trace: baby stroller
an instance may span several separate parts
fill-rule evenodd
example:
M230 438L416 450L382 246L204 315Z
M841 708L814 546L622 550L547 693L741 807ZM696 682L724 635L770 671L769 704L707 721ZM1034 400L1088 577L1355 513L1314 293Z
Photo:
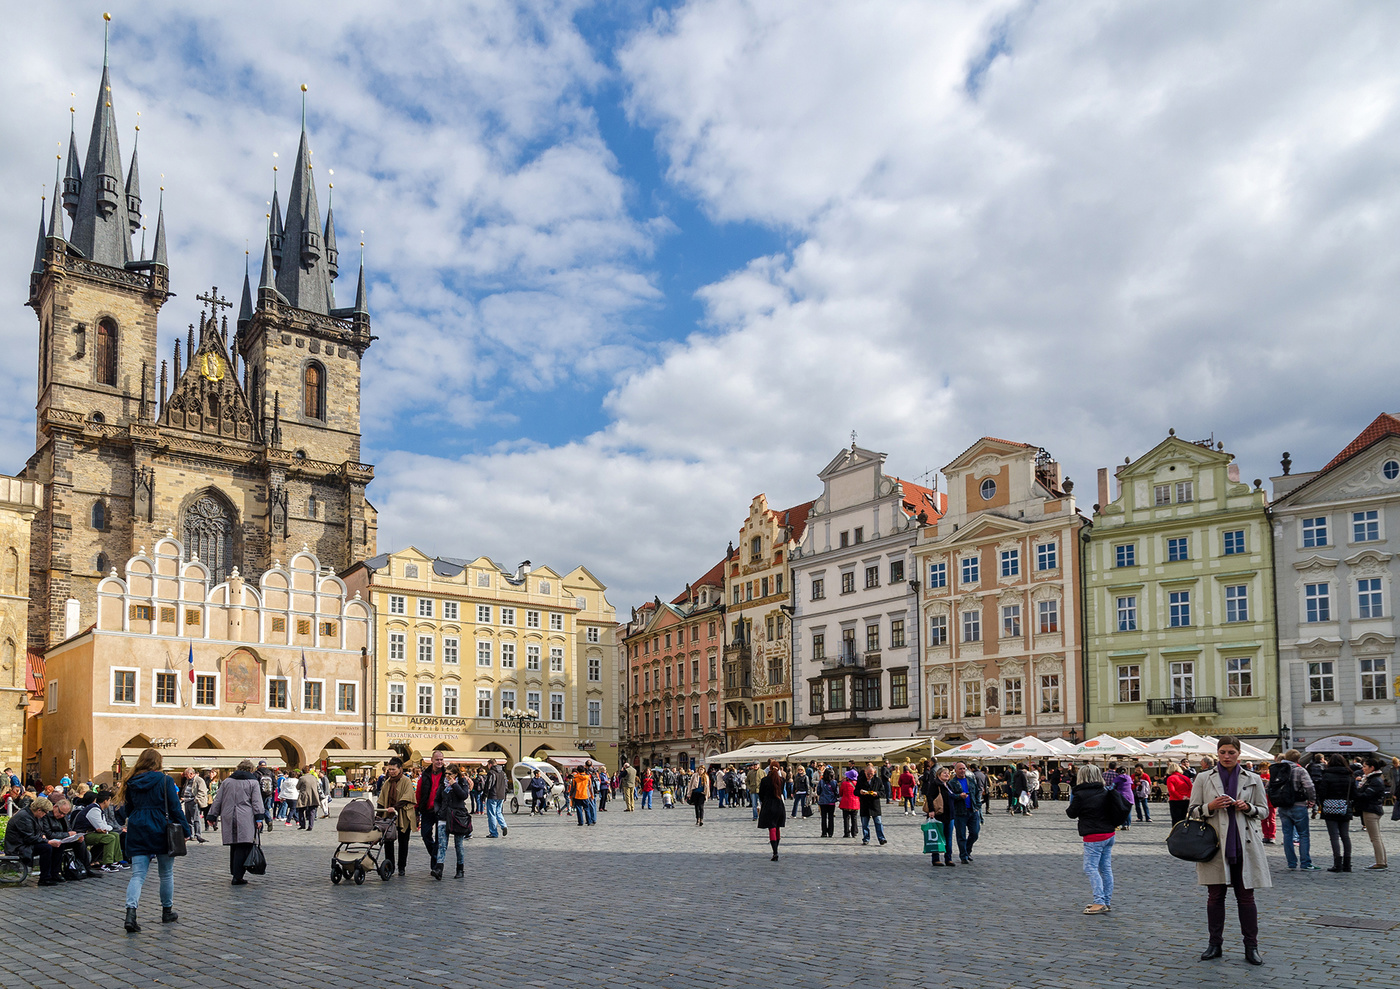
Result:
M379 817L373 802L367 798L351 799L341 810L338 821L338 845L331 862L331 879L333 884L338 884L344 879L352 879L358 885L363 884L369 871L376 871L382 880L389 879L393 866L392 862L381 859L384 837L396 824L392 811Z
M662 792L663 808L672 809L675 807L674 797L670 788L663 788Z

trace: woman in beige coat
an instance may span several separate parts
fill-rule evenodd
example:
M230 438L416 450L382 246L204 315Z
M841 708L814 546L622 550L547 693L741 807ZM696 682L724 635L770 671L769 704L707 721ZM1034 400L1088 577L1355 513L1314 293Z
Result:
M1240 744L1236 736L1220 736L1217 745L1218 765L1196 775L1186 815L1206 822L1216 830L1220 850L1209 861L1197 863L1197 883L1208 887L1207 913L1210 945L1201 956L1201 961L1221 958L1227 887L1234 889L1247 962L1257 965L1263 964L1257 947L1258 919L1253 890L1272 886L1266 854L1262 842L1261 821L1268 816L1269 807L1262 778L1239 765Z

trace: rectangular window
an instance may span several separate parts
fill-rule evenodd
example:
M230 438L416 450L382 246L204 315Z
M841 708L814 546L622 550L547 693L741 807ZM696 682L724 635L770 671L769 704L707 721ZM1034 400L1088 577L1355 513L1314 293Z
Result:
M1021 638L1021 609L1020 604L1002 606L1002 638Z
M337 688L337 712L341 714L354 714L357 710L357 683L338 683Z
M843 548L849 546L849 531L842 531L839 535L839 547Z
M1154 485L1154 504L1157 506L1169 505L1171 498L1171 484Z
M697 733L701 731L701 710L699 704L693 704L691 709L692 713L692 731Z
M388 688L388 710L390 714L405 714L405 685L401 683L389 683Z
M854 577L854 571L841 573L841 594L851 593L855 590Z
M1252 660L1248 656L1238 658L1227 658L1226 662L1227 684L1227 697L1253 697L1252 668Z
M718 728L718 704L712 701L709 705L709 728Z
M1179 503L1188 503L1193 501L1193 481L1183 481L1176 484L1176 501Z
M717 672L717 658L714 654L707 657L708 661L708 680L712 682L716 680Z
M1324 517L1305 518L1301 520L1302 538L1302 544L1304 548L1323 547L1328 546L1328 518Z
M770 581L768 577L764 577L760 579L760 592L759 596L765 598L769 595L769 591Z
M904 619L891 619L891 634L890 638L891 648L899 648L905 646L905 638Z
M131 605L129 611L129 616L131 620L149 621L152 617L152 608L148 605Z
M963 631L962 642L980 642L980 611L973 610L963 612Z
M1362 701L1384 701L1388 699L1387 688L1387 659L1383 657L1359 659L1360 681L1360 695Z
M1167 551L1168 561L1183 561L1189 559L1188 542L1187 537L1177 537L1167 539Z
M963 689L962 695L963 717L980 717L982 713L982 685L980 681L971 681L962 683Z
M319 629L321 637L333 638L337 636L338 632L338 626L336 622L328 621L323 621L319 623Z
M825 698L823 681L818 680L809 684L809 713L816 715L823 713L824 702Z
M844 711L846 707L845 694L845 677L836 677L828 680L828 711Z
M563 614L551 613L549 616L549 627L551 631L563 631Z
M540 691L527 691L526 710L534 714L538 717L541 713L541 706L542 696Z
M526 627L537 629L541 627L541 613L536 610L526 610Z
M459 618L459 602L453 601L443 601L443 616L444 620L457 621Z
M1336 701L1335 684L1335 665L1331 660L1320 662L1309 662L1308 667L1309 689L1309 699L1311 703L1321 703L1332 702Z
M879 566L871 566L865 568L864 581L864 588L869 589L880 587L879 574Z
M1225 587L1225 622L1244 622L1249 620L1248 585L1230 585Z
M433 618L435 612L433 599L419 598L417 606L417 617Z
M541 647L537 644L527 644L527 654L526 669L529 671L541 671Z
M1040 634L1045 634L1058 632L1058 601L1054 599L1037 602L1038 622L1038 629Z
M400 632L390 632L388 637L389 641L389 660L394 661L406 661L406 633Z
M477 718L492 718L493 700L492 693L490 689L477 689Z
M890 708L903 708L908 706L908 673L903 671L891 671L890 676Z
M1019 549L1013 549L1000 552L1000 571L1002 577L1011 577L1019 575Z
M564 652L562 647L551 647L550 654L550 672L555 673L562 673L564 670Z
M1007 678L1003 680L1003 713L1007 715L1020 715L1024 713L1022 679L1017 677Z
M868 652L878 651L880 647L880 627L876 624L866 625L866 635L865 650Z
M811 582L811 600L819 600L824 599L825 595L824 588L824 578L813 578Z
M311 623L309 619L297 619L296 626L297 634L302 636L309 635L311 631Z
M775 635L775 621L773 616L768 616L766 620L766 637L770 640L774 639Z
M442 713L444 717L459 717L459 687L443 686L443 694Z
M504 642L501 645L501 669L514 669L516 665L515 647L514 643Z
M949 706L949 684L945 683L930 684L930 720L945 720L950 717Z
M1121 544L1115 546L1115 566L1120 567L1128 567L1135 566L1135 544Z
M968 557L961 560L961 578L963 584L974 584L980 582L980 562L978 557Z
M434 660L434 640L432 635L424 635L420 634L417 638L417 661L420 663L431 664Z
M1190 591L1169 592L1169 626L1174 627L1186 627L1191 625Z
M651 688L651 670L647 670L643 672L644 691L650 694Z
M491 624L492 620L492 608L488 605L477 605L477 616L476 620L478 624Z
M508 711L513 710L516 705L516 692L512 689L502 689L500 696L501 710L503 715Z
M434 689L432 685L424 684L420 684L417 688L417 715L433 715L433 701Z
M1365 578L1357 580L1358 596L1358 619L1379 618L1383 616L1382 597L1382 583L1381 578Z
M389 613L392 615L406 615L406 597L402 595L389 595Z
M600 631L598 627L594 626L588 626L586 629L586 641L589 643L600 643Z
M268 699L267 708L275 710L287 710L289 705L288 694L288 682L286 678L268 678Z
M588 700L588 726L593 727L601 727L601 700Z
M1330 585L1326 583L1310 583L1304 585L1305 595L1305 618L1308 623L1330 622Z
M1141 701L1141 667L1137 664L1119 666L1117 670L1118 688L1118 702L1123 703L1136 703Z
M552 692L550 695L550 721L564 721L564 694L559 692Z
M459 638L455 636L445 636L443 642L443 664L454 665L459 663Z
M863 527L856 527L854 530L854 540L855 544L863 544Z
M1136 595L1117 597L1117 630L1121 632L1138 630L1137 602Z
M217 677L213 675L197 674L195 684L195 706L200 707L214 707L217 703Z
M173 672L156 672L155 677L155 694L154 703L158 705L175 705L177 701L177 674Z
M741 585L735 584L732 588L732 604L736 605L741 602Z
M1052 570L1058 568L1057 542L1039 543L1036 548L1037 556L1037 570L1041 571Z
M323 698L324 684L319 681L303 681L303 711L319 712L323 711Z
M820 661L825 659L824 633L814 633L812 637L812 651L814 660Z
M929 646L943 646L947 644L948 638L948 617L944 615L934 615L930 617L929 636Z
M1060 678L1058 674L1040 676L1040 714L1047 714L1059 713L1061 709L1061 697Z
M698 684L700 680L700 662L698 658L694 658L691 662L691 669L692 685Z
M1245 530L1230 530L1223 533L1223 547L1225 555L1237 555L1245 553Z
M851 711L863 711L867 709L866 686L866 678L862 676L853 676L851 680Z
M890 583L894 584L904 580L904 574L905 564L903 560L897 560L890 563Z
M929 567L929 589L942 588L947 587L947 566L946 562L940 562L936 563L931 563Z
M504 626L512 626L516 625L515 614L516 609L509 607L502 607L500 610L500 624Z
M1367 510L1353 513L1353 541L1358 542L1379 540L1379 510Z
M488 640L478 640L477 645L477 663L478 667L491 667L493 662L492 653L492 643Z
M588 658L587 676L589 682L601 682L601 658L594 656Z

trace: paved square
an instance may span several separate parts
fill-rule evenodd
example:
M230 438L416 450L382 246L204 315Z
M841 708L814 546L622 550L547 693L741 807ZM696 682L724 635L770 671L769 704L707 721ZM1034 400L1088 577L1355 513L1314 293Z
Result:
M933 870L921 849L920 818L886 816L889 846L820 838L817 817L788 828L777 864L747 810L707 808L705 828L695 828L689 807L624 814L618 801L590 828L578 828L569 817L508 816L510 836L490 841L481 822L467 847L467 880L447 878L431 880L421 842L415 839L407 878L332 886L328 871L336 833L326 820L310 835L278 825L265 845L270 873L241 888L230 887L222 845L193 846L175 873L179 924L161 926L154 872L143 897L140 934L129 936L121 929L125 874L50 889L0 888L8 946L0 965L0 987L221 986L756 986L792 989L832 986L1033 987L1396 986L1394 933L1311 924L1326 915L1400 922L1396 872L1286 873L1280 845L1270 849L1276 887L1260 893L1262 970L1244 964L1231 905L1223 961L1202 964L1196 957L1205 944L1204 891L1195 886L1192 867L1165 854L1163 822L1118 835L1113 913L1098 918L1081 915L1089 899L1076 832L1060 804L1049 803L1027 820L992 810L971 866ZM1371 863L1369 841L1354 832L1354 868ZM1317 864L1331 864L1324 830L1313 835ZM1392 855L1400 852L1400 826L1384 822Z

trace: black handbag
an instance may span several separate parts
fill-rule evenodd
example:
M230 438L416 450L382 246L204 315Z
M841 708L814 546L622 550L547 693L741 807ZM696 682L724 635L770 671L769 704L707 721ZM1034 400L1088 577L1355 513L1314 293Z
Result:
M171 818L168 791L171 785L167 779L167 785L163 791L164 797L164 808L167 820L165 831L166 854L173 857L185 856L187 852L186 838L183 827Z
M1174 825L1166 839L1168 851L1173 857L1192 862L1208 862L1219 853L1219 839L1214 827L1199 819L1187 818Z
M255 838L255 842L249 850L245 858L244 871L259 876L265 875L267 865L266 858L261 849L260 840L260 833Z

